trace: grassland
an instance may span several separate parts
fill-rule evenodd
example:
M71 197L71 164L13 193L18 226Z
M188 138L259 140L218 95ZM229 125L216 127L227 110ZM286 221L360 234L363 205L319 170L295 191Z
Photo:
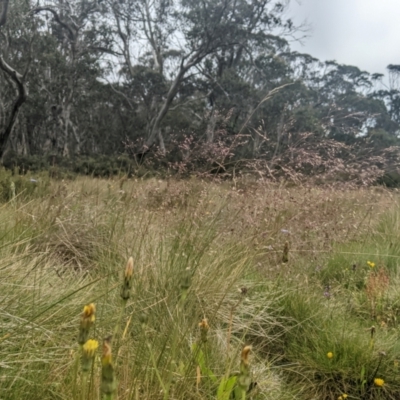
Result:
M13 177L2 177L2 204L0 208L0 399L101 399L101 348L97 353L88 375L81 372L78 338L83 306L92 303L96 304L96 318L89 337L99 341L113 333L112 348L118 400L212 399L227 400L236 396L228 387L240 374L241 353L244 346L251 345L249 391L242 399L400 399L400 350L399 331L400 305L400 206L398 193L381 188L347 189L312 187L288 187L252 181L220 182L128 179L100 180L81 178L71 181L51 181L43 175L35 182L29 182L29 177L19 177L12 189ZM120 296L126 262L130 256L134 261L131 296L125 303ZM198 323L207 318L209 329L200 328ZM288 250L288 262L284 256L285 246Z

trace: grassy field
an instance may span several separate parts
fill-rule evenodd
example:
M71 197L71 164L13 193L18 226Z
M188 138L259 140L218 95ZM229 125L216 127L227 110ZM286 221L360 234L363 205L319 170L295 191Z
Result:
M44 176L31 183L29 177L1 177L2 203L0 210L0 399L135 399L155 400L236 399L318 400L329 399L400 399L400 350L399 331L400 305L400 206L398 193L381 188L355 189L288 187L249 181L214 183L194 179L185 181L77 179L69 182L51 181ZM98 340L90 346L78 344L87 339ZM96 305L95 319L92 314L91 302Z

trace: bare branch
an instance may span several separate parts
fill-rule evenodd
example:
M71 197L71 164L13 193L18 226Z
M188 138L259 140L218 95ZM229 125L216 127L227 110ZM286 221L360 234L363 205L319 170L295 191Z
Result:
M99 46L89 46L88 48L91 50L100 52L105 53L116 56L123 56L123 54L121 53L105 47Z
M133 111L135 108L129 98L122 92L116 89L111 82L106 79L107 82L110 86L113 91L124 98L127 102Z
M61 26L68 31L69 37L71 40L75 40L76 35L72 28L67 24L61 20L57 12L51 8L49 7L39 7L32 10L32 13L37 14L43 11L47 11L53 14L54 20Z
M194 98L189 99L181 103L179 103L173 107L170 107L169 111L174 111L180 108L188 105L188 104L208 98L208 97L212 92L211 90L205 95Z

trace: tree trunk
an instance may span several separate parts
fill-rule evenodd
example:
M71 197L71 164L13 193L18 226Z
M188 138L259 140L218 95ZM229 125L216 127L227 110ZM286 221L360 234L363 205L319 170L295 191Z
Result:
M15 84L16 86L17 97L13 105L10 116L7 122L4 130L0 132L0 158L2 158L6 148L8 140L12 132L14 126L16 122L19 110L22 105L26 100L27 95L26 88L24 84L22 75L12 68L6 63L0 54L0 68L7 74L8 74Z
M158 133L158 137L160 150L163 156L165 156L166 152L166 150L161 128L160 130L159 128Z
M217 119L217 111L216 113L215 108L213 105L208 123L207 124L206 134L207 138L207 143L209 144L213 143L214 140L215 130Z
M191 66L190 67L186 66L181 66L179 72L175 78L172 84L162 105L160 110L155 118L150 130L149 135L145 143L145 149L150 148L154 143L159 131L161 122L165 116L168 112L173 101L178 91L180 85L184 76L187 71Z
M9 0L0 0L0 6L1 4L0 13L0 27L5 25L7 20L7 16Z

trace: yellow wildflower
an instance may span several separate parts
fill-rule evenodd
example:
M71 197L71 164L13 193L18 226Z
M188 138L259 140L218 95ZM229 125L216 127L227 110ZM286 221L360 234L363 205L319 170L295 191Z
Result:
M83 350L84 354L88 357L94 357L95 353L98 348L99 345L97 340L95 340L89 339L83 346Z
M330 359L332 359L334 357L333 352L328 352L327 354L327 358Z
M112 362L111 345L111 337L104 338L103 344L102 367L102 376L101 391L107 396L111 397L115 392L117 388L117 384L114 370L114 366Z
M82 318L91 321L89 322L94 322L95 318L95 307L94 303L90 303L90 304L84 306L82 317Z
M382 387L384 384L384 380L380 378L375 378L374 381L375 386L380 387Z
M337 398L339 399L337 400L344 400L348 398L348 395L347 394L343 394Z
M374 262L368 261L367 260L367 264L370 268L374 268L376 265Z
M103 344L103 349L102 362L103 366L106 365L112 364L111 342L111 337L108 337L104 339Z
M242 351L241 354L241 361L242 365L243 365L247 367L249 364L249 355L251 351L251 346L245 346Z
M87 341L89 333L90 328L93 324L95 320L95 305L92 303L89 304L84 306L83 312L81 316L80 327L79 332L78 343L82 345Z
M238 386L242 393L246 393L249 388L251 383L250 366L249 355L251 351L251 346L245 346L242 351L241 354L240 368L240 372L237 377L237 382Z
M90 339L83 345L82 350L82 361L81 365L82 367L82 371L86 372L90 370L92 365L94 356L96 351L98 347L99 346L98 341Z

